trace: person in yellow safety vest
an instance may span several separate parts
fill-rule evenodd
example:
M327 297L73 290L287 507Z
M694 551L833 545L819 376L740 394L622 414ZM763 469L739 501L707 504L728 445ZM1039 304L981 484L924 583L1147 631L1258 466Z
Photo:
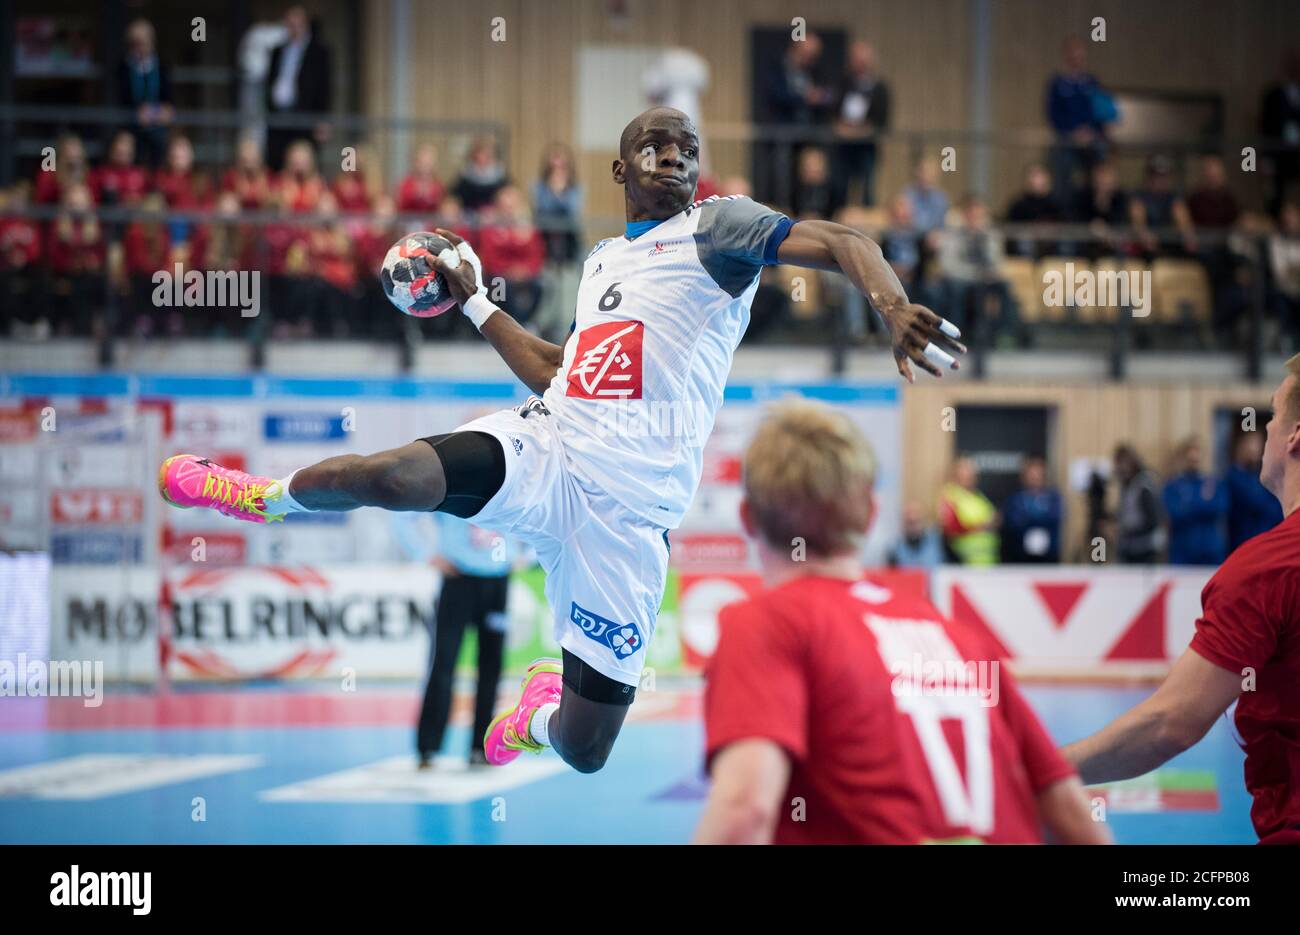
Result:
M951 480L942 487L939 505L939 514L948 551L963 565L996 565L999 560L999 515L993 504L977 487L977 468L970 457L960 457L954 462Z

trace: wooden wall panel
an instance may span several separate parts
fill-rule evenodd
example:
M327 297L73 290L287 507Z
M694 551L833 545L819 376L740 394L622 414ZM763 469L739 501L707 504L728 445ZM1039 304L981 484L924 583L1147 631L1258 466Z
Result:
M1169 470L1176 447L1186 438L1197 437L1209 451L1214 413L1221 408L1266 407L1274 386L1245 384L1216 387L1181 386L1170 384L1130 385L1108 384L1089 386L1041 384L997 385L953 381L918 383L905 389L903 396L904 430L903 463L909 466L902 483L903 500L916 500L932 513L935 498L955 455L955 434L943 430L943 408L963 404L1044 405L1055 408L1056 419L1051 460L1055 470L1052 480L1065 490L1069 464L1079 457L1108 458L1119 443L1131 444L1151 467L1163 475ZM1068 556L1081 540L1086 511L1082 496L1069 492L1065 547Z
M386 69L393 42L409 44L415 117L492 118L511 127L511 168L525 180L533 178L540 154L549 139L574 139L575 107L573 87L576 50L585 44L684 45L710 60L712 84L703 101L706 126L743 123L750 118L749 30L756 25L788 26L793 15L806 16L813 28L840 28L875 42L883 73L893 88L897 129L963 130L970 127L971 3L957 0L627 0L628 18L620 24L609 20L604 0L496 0L490 5L412 0L413 27L403 36L392 35L391 0L364 0L364 100L367 113L388 114ZM1043 96L1046 81L1057 65L1062 37L1087 32L1094 15L1107 18L1107 41L1092 46L1093 69L1112 87L1211 90L1225 95L1228 131L1239 134L1253 132L1261 90L1273 77L1283 48L1300 34L1300 3L1263 0L992 0L991 113L995 129L1044 131ZM620 216L621 202L607 175L614 150L613 133L609 149L581 154L581 171L588 188L590 214ZM1040 155L1039 148L997 147L989 195L999 209L1014 191L1024 164ZM879 170L878 191L887 196L907 181L909 154L902 146L889 146ZM720 171L742 171L746 165L739 143L714 146ZM972 162L958 158L958 172L943 179L954 198L972 186L964 171ZM490 42L491 17L505 16L508 41ZM444 172L452 174L454 153L447 153Z

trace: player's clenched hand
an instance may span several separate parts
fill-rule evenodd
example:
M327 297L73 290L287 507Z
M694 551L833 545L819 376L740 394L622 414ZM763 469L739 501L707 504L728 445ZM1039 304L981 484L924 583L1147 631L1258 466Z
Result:
M449 251L445 251L433 260L433 265L445 278L452 296L461 307L469 298L477 293L486 291L481 282L481 267L477 257L470 246L463 238L448 230L439 228L434 231L449 241L458 255L453 257Z
M966 347L956 339L961 337L959 329L926 307L911 302L889 310L882 315L890 331L893 354L900 374L910 383L915 381L910 364L915 364L935 377L942 377L941 368L958 369L960 365L953 355L966 353Z

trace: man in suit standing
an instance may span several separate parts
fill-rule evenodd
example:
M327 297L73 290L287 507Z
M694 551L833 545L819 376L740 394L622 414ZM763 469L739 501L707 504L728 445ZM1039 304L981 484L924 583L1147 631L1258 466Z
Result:
M288 35L286 41L272 50L266 86L266 107L269 116L322 117L331 109L331 63L329 50L316 36L303 6L295 5L286 11L284 20ZM284 154L289 145L298 139L307 138L317 147L327 139L331 131L328 123L321 119L313 126L269 126L267 136L267 162L272 169L278 171L283 167Z

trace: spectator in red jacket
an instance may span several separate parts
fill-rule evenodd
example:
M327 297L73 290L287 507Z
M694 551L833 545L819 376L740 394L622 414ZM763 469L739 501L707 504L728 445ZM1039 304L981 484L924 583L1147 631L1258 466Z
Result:
M396 199L397 210L401 213L422 214L431 214L438 211L446 195L446 188L437 175L438 151L434 144L422 144L415 151L410 172L399 184Z
M325 181L317 170L315 152L310 142L299 140L290 145L286 153L284 170L277 179L281 202L287 213L310 213L315 211L322 196L327 190Z
M40 307L29 300L40 274L37 265L42 253L42 238L39 223L25 215L29 200L28 183L24 182L0 192L0 337L11 333L11 322L19 322L28 327L36 322Z
M261 146L254 137L243 137L237 145L235 165L228 169L222 179L221 191L235 193L241 208L249 210L260 210L265 206L270 196L273 184L271 175L264 163Z
M33 200L37 205L53 205L62 203L65 190L87 182L89 178L89 165L82 139L74 134L65 134L57 141L52 162L47 166L46 158L43 154L35 185Z
M149 174L144 168L135 164L136 137L128 130L119 130L113 137L109 145L107 162L90 172L90 184L95 200L103 206L136 206L149 190L150 184Z
M59 333L65 335L84 335L91 332L91 324L97 332L103 324L98 314L102 305L106 248L103 230L94 213L94 204L89 186L83 183L64 189L59 213L49 225L46 250L54 280L52 288L55 298L53 305L53 320L57 323Z
M175 136L168 145L166 161L155 177L155 189L161 193L170 208L188 211L202 209L211 203L211 186L205 174L194 170L195 159L193 145L186 136Z
M336 174L330 186L332 192L337 203L338 211L342 214L367 214L371 212L375 200L373 182L370 170L372 164L371 153L368 146L356 146L354 152L352 161Z
M143 337L155 333L160 323L160 311L153 304L154 274L162 269L171 274L171 240L166 219L166 203L162 194L154 192L144 197L138 207L139 212L127 226L123 239L126 291L129 301L129 320L132 333Z
M501 298L503 307L519 322L526 323L532 316L540 299L540 283L545 255L545 243L540 231L532 224L524 198L519 189L507 184L498 191L490 210L486 212L477 250L482 262L490 298Z

